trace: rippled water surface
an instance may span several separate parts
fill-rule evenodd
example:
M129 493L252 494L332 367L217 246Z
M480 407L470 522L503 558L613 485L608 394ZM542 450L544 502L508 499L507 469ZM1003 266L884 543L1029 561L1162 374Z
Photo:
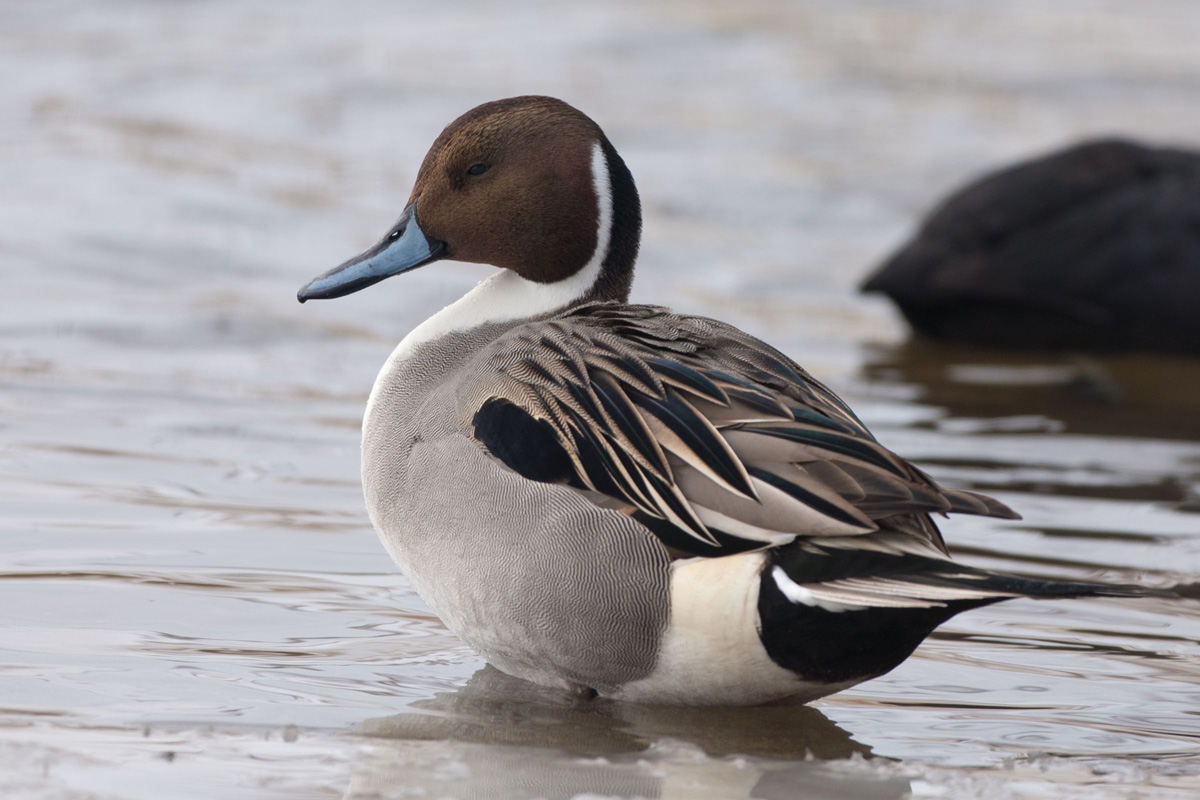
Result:
M0 748L0 794L7 798L416 797L880 798L939 797L1189 798L1200 788L1200 361L994 353L913 342L887 304L855 295L854 284L908 234L924 207L981 169L1099 132L1200 145L1200 14L1188 0L987 4L862 2L594 4L466 2L14 2L0 2ZM1013 602L956 617L894 673L810 706L694 711L573 702L497 675L448 633L395 570L368 526L357 478L359 418L374 374L401 335L487 272L448 263L331 303L295 304L297 286L375 240L400 210L423 152L444 124L479 101L530 91L562 96L603 124L640 182L647 222L636 298L723 317L771 340L844 394L885 442L948 484L988 490L1024 513L1021 522L956 517L943 527L958 556L976 565L1058 577L1179 586L1183 599Z

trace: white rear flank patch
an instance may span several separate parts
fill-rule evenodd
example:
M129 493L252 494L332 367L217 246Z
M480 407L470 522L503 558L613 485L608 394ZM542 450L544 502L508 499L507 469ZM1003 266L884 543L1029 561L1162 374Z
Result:
M611 696L640 702L697 705L743 705L761 703L791 695L810 700L838 690L849 684L808 683L771 660L762 643L757 605L765 555L759 552L715 558L678 561L672 565L670 589L671 615L654 672L646 678L623 686Z

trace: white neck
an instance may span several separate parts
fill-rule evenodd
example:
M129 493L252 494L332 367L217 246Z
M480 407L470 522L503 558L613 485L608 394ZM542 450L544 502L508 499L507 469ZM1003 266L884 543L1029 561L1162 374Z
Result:
M436 339L449 332L467 330L489 323L532 318L565 308L582 298L592 289L600 275L604 259L609 250L613 212L613 199L607 160L598 141L593 147L591 168L598 209L597 245L591 259L573 275L553 283L540 283L528 280L509 270L503 270L487 278L462 297L421 323L404 338L392 356L393 360L407 356L417 345Z

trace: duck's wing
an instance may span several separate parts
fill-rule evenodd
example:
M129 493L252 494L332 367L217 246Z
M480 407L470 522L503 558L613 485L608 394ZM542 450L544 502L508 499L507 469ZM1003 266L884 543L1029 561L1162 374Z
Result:
M903 549L905 540L923 550L945 551L940 535L925 513L951 511L1013 518L1017 515L996 500L974 493L941 488L917 468L880 445L838 397L783 354L736 328L707 318L679 315L657 307L595 304L551 320L518 326L482 351L460 385L458 401L464 425L487 452L530 480L567 484L589 494L595 502L632 514L671 548L689 555L713 556L784 544L796 539L884 534L878 545Z

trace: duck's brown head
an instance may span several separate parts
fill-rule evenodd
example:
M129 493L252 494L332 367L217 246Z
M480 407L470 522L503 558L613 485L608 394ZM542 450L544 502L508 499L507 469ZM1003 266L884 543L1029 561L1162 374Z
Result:
M600 128L590 118L564 102L550 97L526 96L485 103L460 116L440 134L423 161L406 208L388 234L373 247L306 285L298 294L299 300L339 297L383 279L441 259L485 263L506 269L535 284L587 284L579 299L626 299L640 236L640 202L629 171Z

